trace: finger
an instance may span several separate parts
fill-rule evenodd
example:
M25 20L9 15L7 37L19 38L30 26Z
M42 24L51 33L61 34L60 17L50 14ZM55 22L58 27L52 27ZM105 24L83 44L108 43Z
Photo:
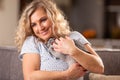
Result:
M73 63L74 66L79 66L79 64L77 63Z
M81 66L77 61L76 64L77 66Z
M57 39L55 39L55 43L58 44L59 42L59 40Z
M84 72L81 72L80 76L83 76L87 73L83 71Z
M72 39L68 36L65 36L65 38L70 40Z
M53 47L54 49L59 47L58 46L56 43L55 43L53 43Z
M55 50L53 51L60 52L60 49L56 48L53 49Z
M82 67L80 67L82 71L87 71L87 69L85 69L85 68L81 66Z
M60 50L57 44L54 43L53 46L53 50L57 52L60 52Z
M62 37L60 37L59 40L62 41L65 39Z
M76 65L78 64L74 63L70 66L78 66Z

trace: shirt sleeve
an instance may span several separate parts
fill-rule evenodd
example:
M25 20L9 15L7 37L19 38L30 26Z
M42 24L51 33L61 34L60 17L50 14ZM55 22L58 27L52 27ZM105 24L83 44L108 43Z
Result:
M91 46L91 43L80 33L76 31L73 31L72 33L71 31L70 38L74 40L75 44L78 48L83 50L86 51L84 45L86 44L90 44Z
M70 37L71 38L74 40L78 41L79 43L83 45L87 43L90 44L91 44L82 34L76 31L72 31L74 32L71 32Z
M20 60L22 60L24 54L27 53L31 54L36 53L34 54L39 54L39 50L38 46L35 42L35 37L31 36L27 38L26 39L23 44L21 51L18 57L19 57Z

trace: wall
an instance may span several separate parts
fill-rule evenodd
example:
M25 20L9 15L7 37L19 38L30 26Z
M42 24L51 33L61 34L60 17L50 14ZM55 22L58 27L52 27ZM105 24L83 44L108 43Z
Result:
M97 34L97 38L102 38L103 36L103 34L104 30L103 32L104 24L104 0L76 0L76 2L72 9L70 13L70 22L73 26L73 29L76 30L80 31L81 32L86 29L92 28L92 29L96 30Z
M2 0L2 7L0 9L0 46L13 46L14 44L14 35L17 23L18 16L19 0Z

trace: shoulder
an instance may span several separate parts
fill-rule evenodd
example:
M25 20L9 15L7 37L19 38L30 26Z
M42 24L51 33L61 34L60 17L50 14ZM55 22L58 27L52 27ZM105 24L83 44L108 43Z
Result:
M81 43L81 44L85 44L87 43L91 44L89 42L81 33L77 31L74 31L70 33L70 38Z
M35 36L30 36L26 38L23 44L24 45L30 45L28 46L32 45L30 46L34 45L37 45L38 42L41 42L39 41L38 40Z
M84 36L79 32L77 31L73 31L70 33L70 37L74 39L76 39Z
M25 40L25 42L30 42L35 40L37 38L34 36L28 36Z
M72 31L71 34L81 34L77 31Z
M21 60L22 58L22 56L26 53L30 53L28 54L35 53L39 54L39 50L38 45L39 45L37 41L37 38L34 36L30 36L26 38L21 49L21 51L19 57Z
M39 42L35 36L30 36L26 38L23 44L22 49L23 50L31 50L35 48L37 49L38 47L38 42Z

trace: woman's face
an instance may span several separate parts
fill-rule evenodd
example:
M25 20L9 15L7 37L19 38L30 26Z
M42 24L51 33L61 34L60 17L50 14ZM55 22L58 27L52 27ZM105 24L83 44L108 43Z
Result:
M30 24L36 36L46 42L51 36L52 38L52 22L50 18L49 18L47 14L43 8L38 8L31 16L30 18L31 24Z

